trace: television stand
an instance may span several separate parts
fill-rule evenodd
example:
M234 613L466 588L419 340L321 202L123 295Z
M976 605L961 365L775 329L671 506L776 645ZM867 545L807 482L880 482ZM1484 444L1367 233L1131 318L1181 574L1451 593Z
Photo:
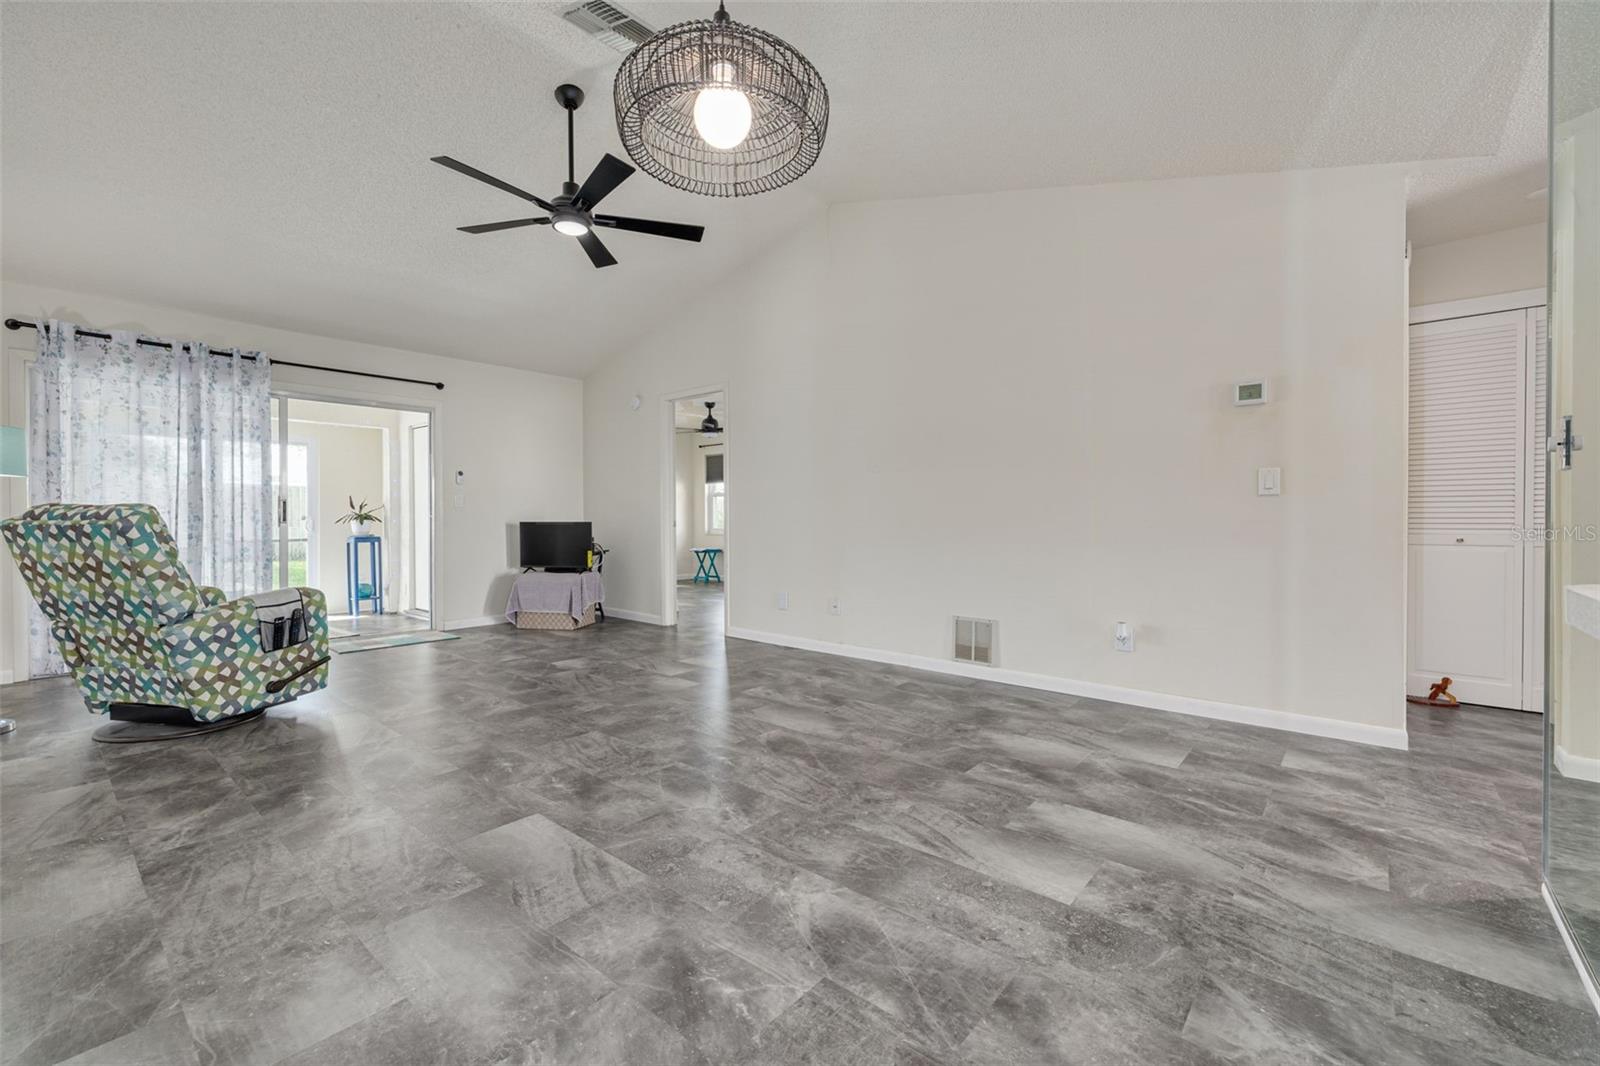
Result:
M577 629L604 619L599 608L605 592L598 572L576 570L565 572L531 570L517 577L508 596L505 620L522 629Z

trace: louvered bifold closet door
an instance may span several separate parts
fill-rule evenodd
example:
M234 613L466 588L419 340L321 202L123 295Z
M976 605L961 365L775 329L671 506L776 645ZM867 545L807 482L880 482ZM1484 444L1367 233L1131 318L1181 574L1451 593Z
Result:
M1520 310L1413 326L1410 349L1408 692L1422 694L1443 675L1453 678L1452 691L1464 701L1506 707L1522 706L1524 564L1521 533L1526 520L1525 475L1528 392L1528 316Z

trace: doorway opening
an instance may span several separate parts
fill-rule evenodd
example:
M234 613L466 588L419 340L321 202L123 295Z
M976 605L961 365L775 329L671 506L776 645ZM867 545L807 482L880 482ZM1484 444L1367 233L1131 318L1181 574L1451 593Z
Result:
M728 512L727 446L728 412L724 392L715 389L669 399L672 434L672 533L666 572L671 577L664 620L720 638L726 627L726 599L730 570L727 548Z
M331 639L395 634L433 629L434 496L432 415L426 410L275 395L272 401L274 490L277 509L273 554L274 580L279 587L304 585L321 589L327 598ZM350 520L351 511L371 512L375 517L363 530Z
M1451 678L1450 693L1463 703L1534 712L1543 709L1546 454L1547 334L1543 289L1413 309L1410 337L1410 392L1407 694L1424 697L1441 678Z

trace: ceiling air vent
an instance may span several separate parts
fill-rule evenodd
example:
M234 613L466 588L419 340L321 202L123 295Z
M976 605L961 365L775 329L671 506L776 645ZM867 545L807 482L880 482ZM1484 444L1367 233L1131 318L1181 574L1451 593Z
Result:
M958 661L989 665L995 665L995 640L996 622L992 620L958 617L954 618L954 658Z
M604 0L590 0L581 5L565 11L563 17L618 52L627 53L652 35L654 31L634 16Z

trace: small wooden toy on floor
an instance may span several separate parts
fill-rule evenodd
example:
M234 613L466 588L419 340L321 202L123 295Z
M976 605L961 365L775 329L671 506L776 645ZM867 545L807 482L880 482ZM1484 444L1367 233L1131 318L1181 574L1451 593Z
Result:
M1407 695L1407 703L1438 707L1454 707L1459 705L1459 700L1448 691L1453 679L1443 676L1440 681L1431 686L1427 697Z

